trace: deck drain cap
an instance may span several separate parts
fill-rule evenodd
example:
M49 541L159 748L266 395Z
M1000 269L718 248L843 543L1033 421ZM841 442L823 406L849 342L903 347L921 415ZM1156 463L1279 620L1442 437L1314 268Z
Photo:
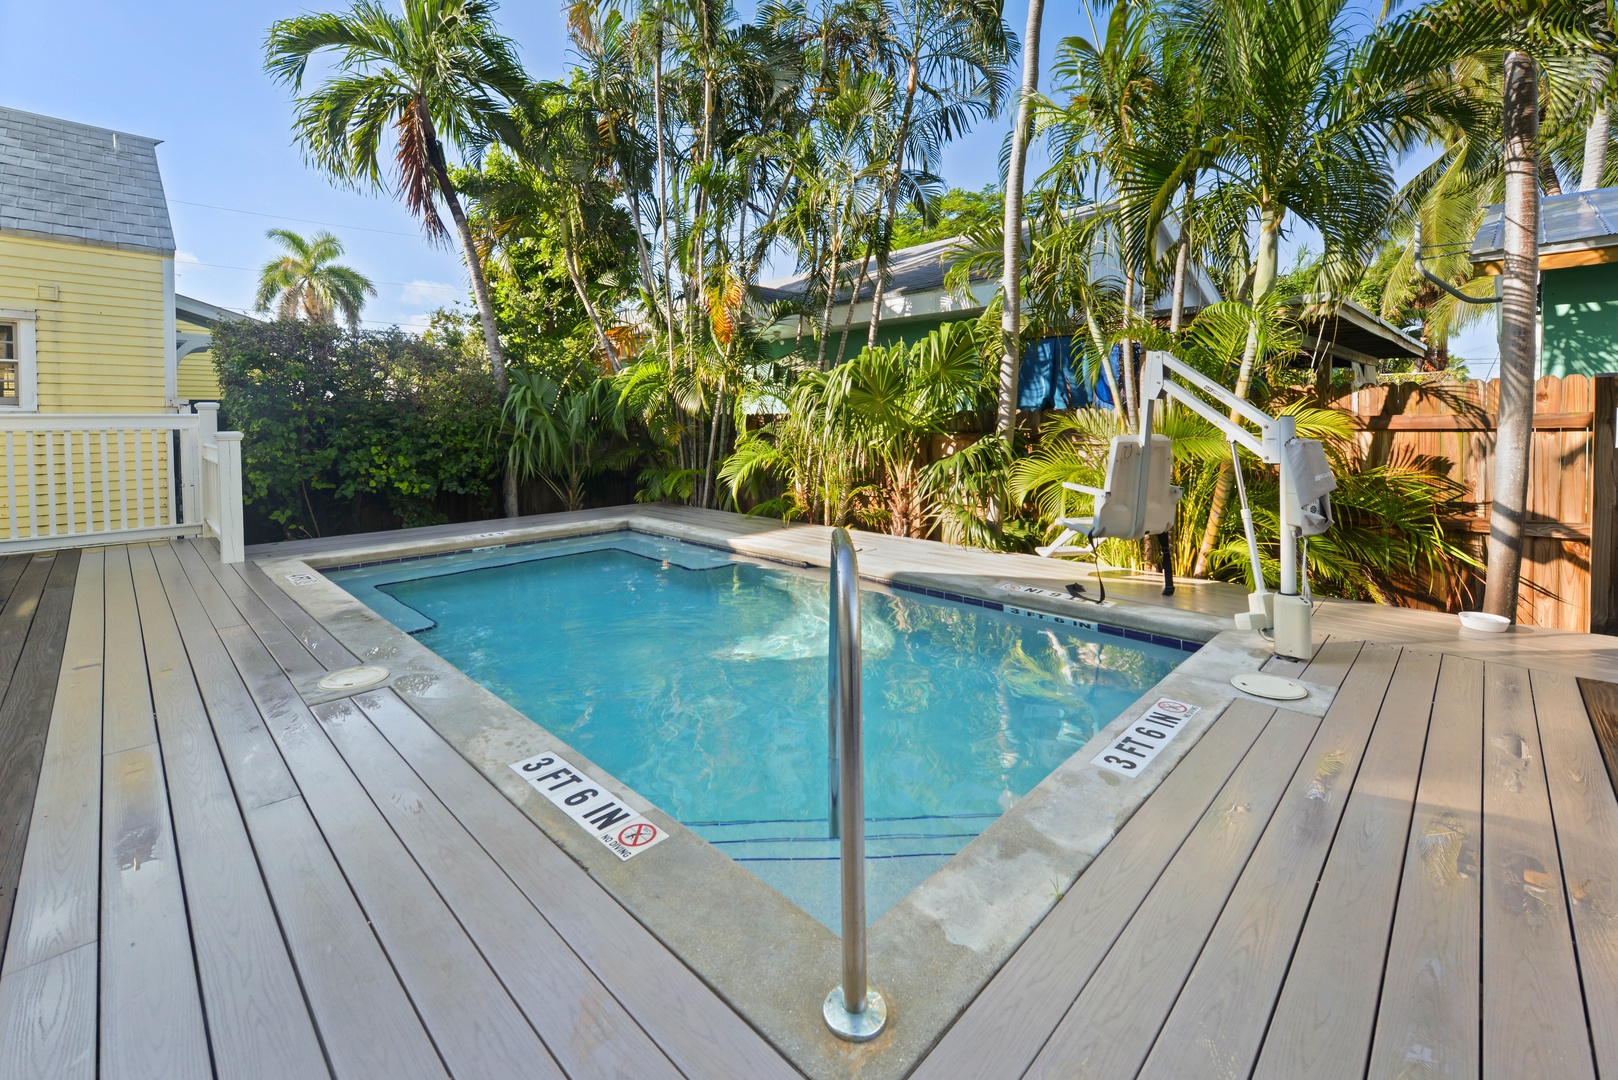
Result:
M1308 690L1298 682L1262 673L1245 673L1234 676L1231 680L1232 685L1243 692L1259 697L1275 700L1301 700L1308 696Z
M357 690L376 685L386 680L390 674L387 668L376 665L364 665L330 672L321 678L316 685L323 691L346 691Z

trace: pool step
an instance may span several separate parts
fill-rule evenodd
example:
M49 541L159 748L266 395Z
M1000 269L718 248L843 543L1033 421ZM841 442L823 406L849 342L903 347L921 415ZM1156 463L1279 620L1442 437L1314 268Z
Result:
M827 837L827 823L816 821L759 821L714 823L691 826L692 830L729 856L740 861L808 861L837 860L840 843ZM959 851L995 818L993 814L968 817L926 817L891 819L873 819L867 822L866 843L867 858L875 859L902 857L950 857Z

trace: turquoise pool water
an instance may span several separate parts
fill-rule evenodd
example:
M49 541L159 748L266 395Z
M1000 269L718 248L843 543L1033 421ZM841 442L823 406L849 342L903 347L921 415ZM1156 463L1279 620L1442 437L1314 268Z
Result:
M835 846L827 839L827 588L825 572L772 565L638 534L615 534L330 572L328 576L453 664L837 929ZM1178 649L868 585L862 586L870 915L872 921L1020 798L1187 655Z

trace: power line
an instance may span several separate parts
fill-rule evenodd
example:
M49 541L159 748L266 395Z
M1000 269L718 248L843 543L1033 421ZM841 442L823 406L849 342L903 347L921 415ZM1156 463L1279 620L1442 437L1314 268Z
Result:
M169 202L184 205L240 214L268 219L320 225L327 227L407 237L419 239L421 234L353 225L349 225L282 215L273 214L177 199L168 199Z
M375 281L371 283L410 288L427 288L465 292L468 286L451 285L427 282L408 282ZM263 269L227 264L217 264L191 259L177 262L177 267L198 266L213 268L222 268L257 273Z

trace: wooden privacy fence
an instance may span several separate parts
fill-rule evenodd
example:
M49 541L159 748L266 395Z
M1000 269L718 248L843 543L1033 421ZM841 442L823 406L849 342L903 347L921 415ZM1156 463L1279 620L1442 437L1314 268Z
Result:
M0 414L0 458L5 474L0 484L0 554L59 549L194 535L218 538L225 561L242 560L241 433L217 431L217 405L202 403L195 414L106 415L92 414Z
M1614 597L1615 521L1618 481L1615 441L1618 437L1618 376L1539 378L1535 390L1535 413L1518 618L1521 623L1579 631L1618 632L1618 597ZM1421 460L1463 485L1473 513L1450 522L1450 530L1470 536L1475 554L1483 561L1493 492L1499 380L1458 383L1410 383L1366 387L1339 398L1332 405L1349 413L1362 432L1357 438L1368 465ZM1417 606L1440 606L1432 596L1406 598ZM1482 572L1469 575L1470 592L1478 596Z

